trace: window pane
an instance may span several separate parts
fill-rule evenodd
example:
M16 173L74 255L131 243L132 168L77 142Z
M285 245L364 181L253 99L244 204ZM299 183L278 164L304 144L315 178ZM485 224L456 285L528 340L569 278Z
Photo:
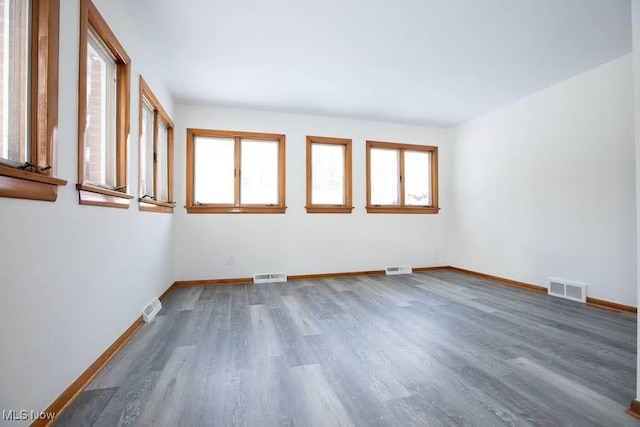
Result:
M371 205L399 205L399 150L370 148L370 161Z
M0 157L18 163L23 163L29 159L28 137L27 132L29 128L28 117L29 47L30 18L29 0L0 0L0 46L2 50L0 57Z
M269 141L247 140L242 139L241 144L241 204L258 204L267 205L271 204L278 205L278 153L279 143L275 141Z
M154 196L154 170L153 156L154 134L154 110L144 101L143 108L142 126L141 149L141 170L140 172L142 180L141 185L141 192L143 196L145 195Z
M85 143L85 178L87 182L114 187L116 183L116 110L117 62L91 30L89 34L87 66L87 125Z
M405 187L405 205L426 206L431 206L430 182L431 180L431 152L404 151Z
M195 203L224 204L235 204L234 194L235 142L234 138L221 138L195 137L194 141L195 157Z
M169 200L168 191L168 158L167 154L168 142L168 133L167 129L161 121L158 124L158 190L158 196L159 200L167 201Z
M345 146L341 145L314 143L311 145L312 167L312 185L311 204L345 205Z

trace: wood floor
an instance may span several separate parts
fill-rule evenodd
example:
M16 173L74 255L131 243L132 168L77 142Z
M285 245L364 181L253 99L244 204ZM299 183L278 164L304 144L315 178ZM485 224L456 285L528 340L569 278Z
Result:
M158 317L140 330L63 415L57 426L410 426L493 426L510 425L639 426L639 422L623 412L635 395L636 317L568 301L452 272L443 271L409 276L365 277L270 284L178 288L166 301Z

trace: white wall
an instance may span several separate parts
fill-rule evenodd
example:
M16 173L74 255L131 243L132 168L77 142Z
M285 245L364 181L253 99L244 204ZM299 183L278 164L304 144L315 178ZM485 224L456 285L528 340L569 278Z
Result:
M631 55L627 55L470 121L453 130L453 214L449 236L449 260L451 265L547 287L549 276L587 283L590 297L636 306L636 221L634 159L634 129Z
M635 99L635 159L636 181L636 224L640 224L640 0L632 0L633 60L633 75ZM638 317L637 340L638 345L637 358L637 379L636 384L637 390L635 399L640 400L640 317ZM637 247L639 248L637 252L637 279L636 277L637 289L640 289L640 227L637 228ZM640 291L638 292L638 307L640 307Z
M383 269L386 265L407 264L414 266L445 265L446 229L450 197L450 150L445 142L446 131L439 129L301 115L196 106L176 105L176 179L177 201L181 206L176 215L175 251L177 280L247 277L255 273L283 271L289 274L303 274ZM182 207L185 202L185 140L187 127L247 131L286 133L286 196L287 212L283 215L188 215ZM365 143L366 139L439 146L441 211L438 215L365 214ZM352 138L353 142L353 196L355 209L352 214L307 214L304 208L306 199L305 163L306 135ZM237 257L234 265L225 264L228 254Z
M171 249L172 215L138 212L137 201L127 210L79 205L75 184L77 180L77 108L79 0L62 0L61 5L59 133L59 176L70 183L59 189L58 201L53 203L0 198L0 221L3 225L0 241L0 343L0 409L29 410L44 410L138 317L143 306L166 289L174 280ZM145 60L146 50L135 33L122 3L114 0L96 0L95 3L132 58L132 71L130 183L137 196L138 180L138 76L141 72L169 112L173 110L172 101L150 63Z

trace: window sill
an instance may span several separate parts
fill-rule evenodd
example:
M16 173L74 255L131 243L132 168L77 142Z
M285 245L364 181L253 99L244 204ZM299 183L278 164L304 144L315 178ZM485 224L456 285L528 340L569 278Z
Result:
M405 207L383 206L366 206L367 213L374 214L376 213L381 214L438 214L440 209L441 208L435 207Z
M174 210L175 203L153 200L155 199L143 198L139 198L139 210L141 211L163 213L168 213L173 214Z
M77 184L76 187L79 192L79 201L80 205L98 206L128 209L130 204L130 200L134 198L131 195L112 190L102 188L86 184Z
M283 206L226 206L204 205L193 205L191 206L185 206L188 214L284 214L287 208Z
M57 191L59 186L65 186L68 181L41 174L3 166L0 166L0 197L4 197L55 202L57 199Z
M322 205L316 205L314 206L309 206L305 207L308 214L324 213L331 214L348 214L352 213L353 207L342 206Z

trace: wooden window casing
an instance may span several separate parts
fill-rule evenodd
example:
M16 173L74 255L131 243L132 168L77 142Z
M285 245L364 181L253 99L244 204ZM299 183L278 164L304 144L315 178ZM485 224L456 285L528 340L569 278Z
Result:
M306 209L307 213L351 213L353 209L352 202L352 139L333 138L313 136L307 136L306 143ZM343 147L344 161L344 177L343 181L344 189L344 199L342 204L313 204L313 157L312 153L314 144L339 146Z
M128 187L127 176L127 145L130 129L130 59L126 52L97 9L90 0L81 0L80 16L79 77L78 136L78 183L76 187L79 192L80 204L121 208L128 208L133 197L127 191ZM87 79L88 45L90 34L91 30L113 57L117 67L116 71L115 128L115 153L106 153L114 156L115 168L115 187L111 188L94 184L87 182L86 175L85 143L87 136L87 111L88 107L87 94Z
M139 109L140 177L140 187L139 210L144 211L167 213L173 213L175 203L173 199L173 181L174 175L173 171L174 133L174 124L144 79L140 75L139 84ZM143 117L145 102L153 112L152 158L153 160L151 165L146 164L148 156L143 156L143 144L148 143L142 139L144 134L143 123ZM150 191L142 186L143 177L142 171L152 167L153 184ZM161 172L158 157L161 144L166 144L166 155L167 169ZM159 137L159 128L162 124L167 130L167 140L161 141ZM160 177L162 173L166 174L167 189L160 189ZM160 196L165 190L167 195L166 199ZM145 161L145 168L141 167Z
M186 205L187 213L214 213L218 214L233 213L282 214L286 212L285 195L285 172L286 168L285 161L285 135L281 134L259 133L197 129L187 129L187 177L186 181L187 198ZM197 137L231 139L235 140L234 171L234 187L233 191L234 197L234 202L229 204L201 203L195 199L196 189L196 158L195 145ZM271 204L243 204L241 194L242 173L241 166L242 157L240 148L242 140L277 142L278 146L277 159L278 159L277 180L278 202Z
M60 0L32 0L30 4L31 12L30 16L31 40L29 51L25 60L30 70L27 84L28 92L28 125L24 123L23 129L28 129L25 135L27 147L26 163L18 164L0 158L0 197L6 197L47 201L56 201L58 187L66 185L67 181L56 177L58 109L58 81Z
M438 194L438 147L409 144L404 144L373 141L366 141L366 179L367 203L366 208L368 213L407 214L437 214L439 211ZM372 186L371 181L371 149L397 150L398 154L399 185L398 188L398 204L372 204L371 199ZM406 151L411 152L426 152L430 153L430 191L431 203L426 206L405 205L405 185L404 178L405 174L404 155Z

